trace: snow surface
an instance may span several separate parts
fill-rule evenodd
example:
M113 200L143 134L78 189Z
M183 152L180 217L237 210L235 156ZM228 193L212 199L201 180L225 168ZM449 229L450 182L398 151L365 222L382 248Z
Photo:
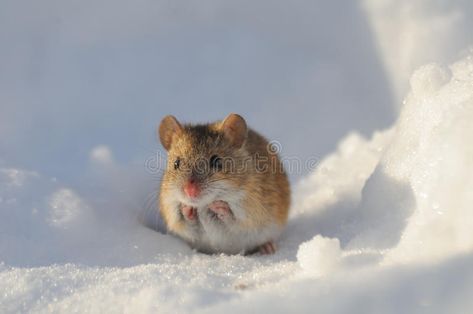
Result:
M159 171L150 176L143 175L143 156L134 156L129 160L115 142L104 145L94 119L102 120L112 105L96 108L97 117L87 119L84 113L94 109L87 104L71 113L60 107L61 102L80 94L65 82L58 96L49 107L34 107L29 95L18 96L32 86L32 96L51 93L49 84L60 81L60 62L47 71L46 79L37 81L38 72L24 70L28 79L23 82L10 71L13 89L4 89L0 133L2 156L0 162L0 312L125 312L174 313L178 312L232 313L249 312L412 313L468 313L473 307L473 210L473 146L473 52L456 55L473 41L466 29L473 6L457 1L363 1L363 6L344 14L366 13L375 33L388 79L372 86L378 97L358 98L366 89L354 94L349 92L376 81L378 69L362 57L359 64L342 54L335 59L353 62L341 81L334 66L325 67L308 85L291 92L306 91L299 96L311 98L310 86L334 91L355 77L349 73L365 66L370 73L331 101L348 104L338 107L325 118L337 128L337 135L348 130L343 120L330 119L331 115L359 101L368 101L370 106L382 97L390 98L384 82L389 81L396 95L382 105L393 103L409 89L396 123L384 129L375 123L370 128L351 132L341 139L336 150L321 159L314 171L304 174L294 186L294 200L287 229L278 243L279 250L274 256L213 256L196 253L175 237L165 234L155 208ZM120 25L119 31L97 27L97 18L106 10L106 6L97 10L86 27L95 37L86 36L89 32L66 20L66 34L76 34L61 44L67 46L76 41L83 45L117 37L133 37L134 33L147 28L153 16L129 7L129 14L140 23L120 23L123 12L119 11L109 17L111 25ZM231 17L233 8L207 1L192 14L175 7L176 16L190 18L189 25L205 25L217 18ZM244 7L234 14L250 18L251 28L266 31L280 22L273 14L267 13L273 20L262 22ZM106 126L142 126L137 117L124 110L115 116L118 120ZM85 152L68 160L63 152L75 145ZM310 4L301 0L287 15L303 12ZM66 133L51 134L39 128L36 135L33 131L40 124L46 130L52 120L55 129ZM169 22L167 14L156 23L160 27L187 27ZM363 123L364 108L359 115L347 116L357 121L348 126L355 129ZM310 14L302 15L295 33L309 25ZM320 105L317 110L307 107L306 122L316 115L326 105ZM69 9L64 15L81 20L88 15ZM320 2L321 12L336 12L335 5ZM1 61L8 69L22 63L21 55L12 63ZM277 126L290 108L285 108L272 123ZM31 31L31 23L22 26L20 39ZM291 39L299 44L308 39L304 33ZM11 18L0 12L0 23L13 23ZM318 144L318 137L313 137L313 145L307 145L307 135L304 145L306 150ZM391 39L399 34L399 48L393 48ZM100 135L90 148L89 137L95 132ZM269 102L270 98L246 91L248 99L256 95ZM422 46L434 39L432 52ZM15 12L15 3L7 1L7 8ZM414 67L430 61L440 61L421 66L412 74ZM238 18L224 22L240 26ZM392 61L402 54L400 67ZM295 153L302 143L296 142L291 148ZM7 83L5 71L0 74L0 80ZM363 34L363 27L348 34ZM117 100L119 95L113 95L103 101ZM48 19L42 25L48 29L52 22ZM347 34L333 46L341 46ZM332 30L333 38L344 31ZM304 75L296 76L301 82L308 78ZM23 115L31 106L31 117ZM302 102L296 101L300 110L305 108ZM0 37L5 35L5 28L0 28ZM127 134L119 131L114 139ZM204 87L215 80L207 78ZM33 155L39 160L26 162ZM327 95L309 101L327 99ZM41 165L50 156L49 165ZM389 110L379 104L379 111ZM263 121L264 114L253 121ZM244 44L250 40L242 34ZM287 38L279 33L274 38ZM89 125L92 129L78 132ZM263 9L263 2L254 2ZM310 135L321 130L311 129ZM367 55L359 51L357 57Z

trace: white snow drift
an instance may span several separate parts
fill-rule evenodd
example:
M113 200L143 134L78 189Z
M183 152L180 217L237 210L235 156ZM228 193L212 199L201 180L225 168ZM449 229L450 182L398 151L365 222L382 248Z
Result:
M330 235L344 240L346 253L352 250L367 250L371 255L375 249L381 256L382 264L395 264L401 262L417 262L434 263L457 254L469 252L473 249L473 239L470 234L473 227L473 213L471 209L473 193L470 188L473 180L473 149L470 144L473 138L473 60L471 55L447 68L434 64L425 65L415 72L411 79L411 92L407 98L399 120L393 129L375 136L371 142L346 141L341 144L338 156L329 157L311 177L302 182L303 191L308 192L310 185L322 184L327 171L341 175L348 173L354 178L357 174L351 168L359 169L359 177L366 178L362 170L372 170L370 177L361 184L360 180L348 180L342 177L337 186L338 193L345 193L350 196L332 200L341 204L328 209L334 218L337 210L341 212L338 222L343 224L340 231L328 231ZM320 188L317 193L312 194L313 199L299 195L302 200L301 206L306 212L312 208L318 209L319 204L326 202ZM325 247L330 244L336 253L337 242L323 242L317 237L312 240L314 249L322 244L321 251L328 251ZM299 253L302 264L307 268L307 257L301 253L316 254L306 249L310 244L304 244ZM371 158L360 159L360 149L364 153L371 152ZM347 199L354 199L357 206L343 205ZM338 263L339 255L335 253L333 265ZM318 257L314 255L314 265L318 263ZM325 188L332 189L333 182Z

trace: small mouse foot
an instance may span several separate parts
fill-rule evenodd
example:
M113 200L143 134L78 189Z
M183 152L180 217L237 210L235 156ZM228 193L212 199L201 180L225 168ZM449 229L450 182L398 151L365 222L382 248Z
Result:
M190 206L184 205L181 207L181 211L183 215L187 220L192 221L196 220L197 218L197 212L196 208Z
M270 241L261 245L258 249L259 253L263 255L270 255L275 253L276 251L276 245L271 241Z
M218 218L218 219L222 220L222 221L232 217L232 213L230 208L227 202L226 202L219 200L220 201L215 201L211 203L208 207L210 211L214 213Z

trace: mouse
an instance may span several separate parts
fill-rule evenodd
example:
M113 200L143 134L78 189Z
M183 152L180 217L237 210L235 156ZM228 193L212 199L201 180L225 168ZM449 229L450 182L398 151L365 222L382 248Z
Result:
M258 252L262 254L272 254L276 252L276 241L284 229L287 222L291 199L290 184L282 162L277 151L267 139L249 127L243 117L232 112L223 120L201 124L182 124L172 115L165 116L160 123L157 132L161 143L167 153L167 160L160 186L159 197L159 210L169 232L181 238L197 251L210 254L220 253L227 254L250 254Z

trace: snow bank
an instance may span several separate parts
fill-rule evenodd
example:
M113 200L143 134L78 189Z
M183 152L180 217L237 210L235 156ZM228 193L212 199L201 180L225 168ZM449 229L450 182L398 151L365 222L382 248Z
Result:
M473 139L473 60L471 55L446 69L434 64L427 65L415 72L411 80L412 91L408 98L398 124L395 137L380 165L387 174L409 183L415 196L416 208L406 227L399 245L389 255L389 259L398 260L424 259L429 260L449 256L456 253L471 251L473 244L471 233L473 229L473 214L472 210L473 198L473 148L471 144Z
M356 146L359 151L364 146L364 154L372 152L365 165L358 152L352 156L341 158L348 151L354 151L352 142L346 141L340 148L339 154L327 159L308 181L301 183L306 192L308 182L321 182L324 175L325 167L336 170L339 175L354 172L349 168L373 170L360 192L360 180L352 175L351 188L353 199L361 198L356 206L336 206L335 210L329 209L335 217L334 210L343 213L335 219L342 227L328 235L341 239L347 254L351 250L379 250L383 263L416 262L434 263L440 259L471 251L473 247L471 232L473 225L473 213L471 209L473 193L470 188L473 178L473 150L470 144L473 138L473 60L471 55L447 68L434 64L423 66L412 75L411 82L411 92L407 98L398 122L394 128L384 134L382 154L371 148L380 139L375 137L371 142ZM326 250L319 237L315 237L312 246L316 250L320 249L320 254L314 253L314 266L319 263L318 255L333 255L322 253ZM325 201L320 195L322 188L304 200L310 205ZM299 260L304 269L308 263L305 247L312 244L307 243L299 249ZM338 182L348 186L346 177L341 177ZM338 254L334 254L334 265L339 258ZM336 181L337 175L331 179ZM314 209L319 210L315 204Z

